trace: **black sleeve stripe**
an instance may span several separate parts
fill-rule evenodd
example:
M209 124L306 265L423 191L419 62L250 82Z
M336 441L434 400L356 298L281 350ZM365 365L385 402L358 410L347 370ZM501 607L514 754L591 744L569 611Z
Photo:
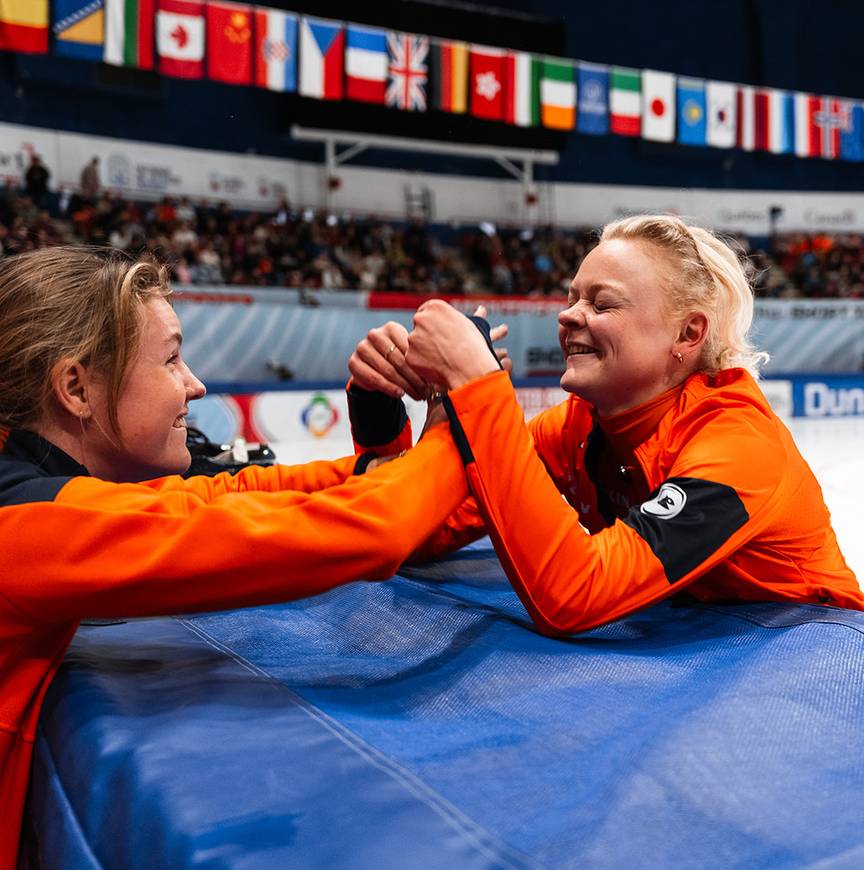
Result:
M388 444L398 437L406 425L408 418L404 403L399 399L377 392L364 390L352 384L348 391L349 416L353 438L357 444L364 448Z
M496 353L491 337L491 326L487 320L478 316L472 315L467 315L481 333L484 338L488 348L494 357L500 369L504 368Z
M684 477L667 479L642 505L631 508L624 522L635 530L648 544L663 566L669 583L675 583L707 559L749 520L749 515L738 494L732 487L706 480Z
M475 461L470 445L450 399L445 393L442 397L443 404L449 420L451 433L463 464L467 465Z

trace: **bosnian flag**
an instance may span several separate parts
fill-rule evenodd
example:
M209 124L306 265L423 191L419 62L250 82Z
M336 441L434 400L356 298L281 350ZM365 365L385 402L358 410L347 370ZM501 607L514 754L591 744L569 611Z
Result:
M310 18L302 18L300 26L300 59L299 92L302 96L331 100L338 100L343 98L343 64L344 32L342 24Z
M156 23L157 48L160 59L159 70L163 74L185 78L202 78L204 73L205 19L204 21L204 3L193 0L159 0Z
M346 91L347 98L364 102L384 104L386 95L389 59L388 55L386 30L350 25L347 27L345 57Z
M274 91L285 92L292 92L296 90L296 67L297 19L294 15L280 11L258 7L255 12L256 38L255 73L256 84Z

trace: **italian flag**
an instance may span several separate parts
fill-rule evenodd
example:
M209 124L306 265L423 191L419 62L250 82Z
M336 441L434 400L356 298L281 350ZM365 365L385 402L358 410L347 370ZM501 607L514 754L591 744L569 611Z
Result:
M508 123L525 127L538 125L540 121L539 112L539 62L533 55L522 52L509 52L505 55L504 70L504 120Z
M610 103L610 130L619 135L636 137L641 135L641 71L634 69L615 67L611 70L609 99Z
M543 59L540 63L540 91L541 121L544 126L555 129L570 130L575 126L576 89L575 72L575 65L572 61L553 59Z
M150 70L154 68L154 28L156 0L105 0L105 40L103 61L109 64Z

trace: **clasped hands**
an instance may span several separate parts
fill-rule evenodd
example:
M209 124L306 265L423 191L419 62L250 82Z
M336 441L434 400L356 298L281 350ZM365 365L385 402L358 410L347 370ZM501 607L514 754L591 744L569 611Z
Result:
M391 321L371 330L358 344L347 364L354 383L362 389L381 392L399 399L406 394L417 400L427 399L438 391L455 389L469 381L499 369L499 365L508 371L513 367L505 349L498 349L494 357L476 324L443 300L431 300L421 305L414 316L414 329L410 332L401 324ZM503 324L491 330L492 342L498 341L507 335L508 327ZM486 309L480 305L474 313L481 318L486 316Z

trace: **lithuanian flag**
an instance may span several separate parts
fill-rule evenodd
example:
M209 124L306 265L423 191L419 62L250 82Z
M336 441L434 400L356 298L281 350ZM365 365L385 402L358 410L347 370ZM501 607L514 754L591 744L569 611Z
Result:
M48 53L48 0L0 0L0 49L12 51L32 53Z

